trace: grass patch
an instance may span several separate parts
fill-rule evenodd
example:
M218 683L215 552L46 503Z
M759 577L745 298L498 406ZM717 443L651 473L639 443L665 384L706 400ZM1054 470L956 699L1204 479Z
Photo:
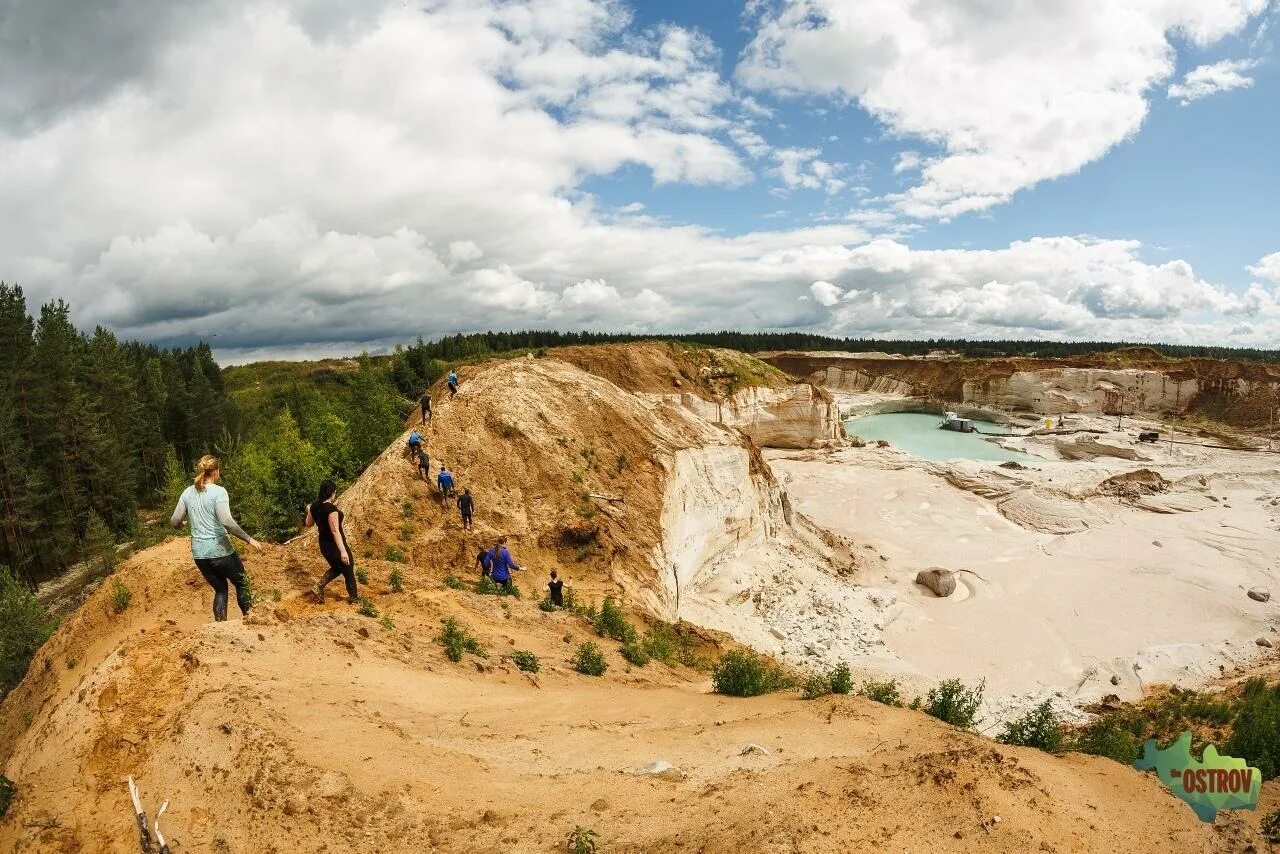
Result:
M359 605L357 611L360 615L371 618L378 618L379 612L372 600L362 595L358 600Z
M495 582L487 577L483 577L474 583L473 591L478 594L484 595L503 596L509 596L517 599L521 598L521 593L517 585L513 581L509 586Z
M122 582L119 578L112 578L111 603L113 609L116 614L121 614L129 607L132 601L132 593L129 587Z
M454 618L451 617L443 621L440 633L435 639L444 649L448 658L453 662L460 662L464 653L470 653L481 658L487 658L487 653L474 636Z
M869 678L858 687L857 695L888 706L900 707L904 706L904 699L901 693L901 689L896 680L879 681Z
M388 562L403 563L407 563L407 554L401 549L395 546L387 546L384 553L384 557Z
M413 504L411 500L407 499L402 501L401 508L401 515L403 520L411 520L413 515Z
M461 590L465 589L465 583L458 577L452 574L447 574L443 580L444 586L450 589L457 590Z
M396 625L390 614L383 614L379 622L384 630L391 631L395 629Z
M713 690L717 693L733 696L750 697L794 687L797 681L784 672L773 662L751 651L739 649L726 652L714 667L712 674Z
M400 593L404 592L403 575L400 569L397 568L392 570L389 576L389 583L391 592Z
M412 540L414 529L412 521L406 520L402 522L399 534L400 540L406 542Z
M355 571L356 581L363 586L368 584L368 575L366 570L362 568Z
M608 665L601 650L594 642L584 642L578 646L571 661L571 665L575 671L587 675L599 677L607 671Z
M540 669L540 662L537 656L533 652L526 650L516 650L510 654L510 658L514 665L522 672L537 673Z

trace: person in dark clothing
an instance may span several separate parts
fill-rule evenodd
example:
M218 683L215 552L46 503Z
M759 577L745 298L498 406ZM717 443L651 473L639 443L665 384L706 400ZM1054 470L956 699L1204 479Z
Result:
M483 549L476 555L476 564L480 566L482 578L487 578L490 574L493 558L493 549Z
M321 553L329 565L329 569L315 588L316 597L322 604L325 600L324 590L328 583L341 575L344 579L349 603L354 604L358 601L358 591L353 562L343 527L344 513L332 503L337 489L332 480L326 480L320 488L316 502L307 508L305 527L317 526L319 535L319 545Z
M221 475L219 459L206 455L199 460L195 480L180 496L170 520L172 528L179 528L185 519L190 522L193 558L202 576L214 591L213 614L215 621L226 621L228 605L228 583L235 586L237 603L243 615L247 615L252 605L249 584L240 558L230 543L229 533L243 540L258 552L262 550L261 545L237 525L230 511L228 492L218 484Z
M425 449L419 450L418 454L417 471L424 481L430 482L429 471L429 457Z
M563 581L558 579L556 570L552 570L550 574L550 580L547 585L552 604L558 607L563 607Z
M511 587L512 581L510 574L512 570L518 571L522 569L514 560L506 545L507 540L505 536L500 538L492 551L491 577L494 582L499 583L507 587Z
M459 381L456 369L450 371L447 379L447 383L451 398L456 395L458 391Z
M421 423L423 424L431 418L431 396L429 391L425 391L420 400L421 414Z
M474 501L469 488L465 488L457 503L461 516L464 530L472 530L474 507Z

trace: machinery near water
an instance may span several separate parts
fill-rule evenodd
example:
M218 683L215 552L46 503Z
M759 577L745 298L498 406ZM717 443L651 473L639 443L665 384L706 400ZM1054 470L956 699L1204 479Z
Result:
M963 433L969 433L976 432L976 427L972 419L964 418L959 417L955 412L946 411L938 428Z

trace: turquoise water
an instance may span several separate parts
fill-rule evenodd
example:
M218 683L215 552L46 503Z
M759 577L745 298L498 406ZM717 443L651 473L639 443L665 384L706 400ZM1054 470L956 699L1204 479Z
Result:
M940 415L913 413L890 413L860 417L846 422L846 433L869 441L884 439L895 447L921 458L936 461L959 459L994 461L1025 460L1027 455L1004 449L976 433L962 433L939 429L942 419ZM980 430L993 433L1008 433L1008 428L993 423L975 420L974 424Z

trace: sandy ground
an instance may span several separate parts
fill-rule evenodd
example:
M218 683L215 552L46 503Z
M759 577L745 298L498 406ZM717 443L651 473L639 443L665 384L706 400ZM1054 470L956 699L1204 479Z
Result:
M990 462L929 463L891 448L847 449L827 454L767 454L795 508L821 526L862 543L878 558L853 579L858 594L881 605L875 612L882 628L871 644L884 644L871 663L923 684L950 677L987 681L990 713L998 718L1053 694L1074 705L1112 692L1130 698L1155 681L1198 685L1260 652L1255 639L1276 637L1280 608L1248 599L1249 587L1280 588L1280 458L1269 455L1162 444L1136 447L1146 460L1030 461L1026 470L1010 471ZM1153 469L1173 483L1167 492L1130 501L1095 494L1097 485L1110 476L1141 468ZM955 595L941 600L913 582L917 571L935 566L966 571ZM1052 457L1059 436L1010 443ZM1129 430L1093 439L1122 448L1135 448Z

